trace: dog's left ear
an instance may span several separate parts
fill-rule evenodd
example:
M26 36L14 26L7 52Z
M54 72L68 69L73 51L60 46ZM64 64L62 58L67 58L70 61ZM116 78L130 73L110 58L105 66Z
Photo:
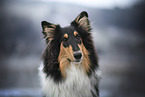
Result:
M53 40L54 36L54 35L56 32L56 31L59 27L59 25L55 25L51 23L44 21L41 22L41 23L43 31L42 32L44 35L45 40L46 38L46 42L48 42L52 40Z
M80 27L87 31L90 31L91 29L90 25L90 21L88 19L88 13L85 11L84 11L80 13L77 17L71 24L72 25L79 28Z

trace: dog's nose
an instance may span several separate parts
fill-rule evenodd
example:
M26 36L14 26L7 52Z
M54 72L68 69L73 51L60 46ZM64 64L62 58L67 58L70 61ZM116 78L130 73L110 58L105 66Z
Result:
M76 52L73 54L74 56L77 60L81 59L82 55L82 53L80 52Z

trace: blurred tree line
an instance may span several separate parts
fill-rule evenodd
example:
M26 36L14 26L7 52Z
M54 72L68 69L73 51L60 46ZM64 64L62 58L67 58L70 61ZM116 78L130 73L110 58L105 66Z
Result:
M27 18L17 16L9 14L10 13L5 12L5 7L4 7L6 3L2 0L0 5L0 57L7 56L15 54L21 55L34 54L38 53L39 54L41 53L40 40L41 40L39 34L35 34L37 33L40 33L38 29L38 27L35 27L32 20ZM96 9L86 8L92 13L91 16L91 20L95 20L94 26L100 28L104 28L108 26L113 26L122 28L127 29L131 29L139 31L139 34L145 35L144 30L145 32L145 1L142 1L137 3L133 6L128 8L121 9L117 8L111 10L103 9ZM49 2L48 6L51 5Z

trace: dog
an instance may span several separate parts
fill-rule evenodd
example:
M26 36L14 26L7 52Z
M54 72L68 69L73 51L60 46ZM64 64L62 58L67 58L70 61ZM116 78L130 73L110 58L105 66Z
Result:
M42 21L41 23L44 36L44 38L46 41L46 47L43 52L42 54L42 58L43 62L40 66L39 69L39 73L42 89L42 93L44 97L99 97L99 78L100 80L99 71L98 58L95 49L94 44L92 39L90 22L88 18L88 14L85 10L77 16L75 20L71 22L70 26L68 26L63 28L59 25L57 25L50 23L46 21Z

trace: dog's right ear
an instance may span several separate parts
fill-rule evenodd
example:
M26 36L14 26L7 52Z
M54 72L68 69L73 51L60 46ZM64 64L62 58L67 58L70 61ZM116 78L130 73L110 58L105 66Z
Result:
M88 32L90 32L91 28L90 26L90 22L88 18L88 13L86 11L82 11L77 17L71 24L72 25L79 28L80 27L87 31Z
M52 40L53 40L53 38L57 28L59 25L55 25L47 22L46 21L42 21L41 24L43 31L42 33L44 34L44 37L46 40L48 42Z

